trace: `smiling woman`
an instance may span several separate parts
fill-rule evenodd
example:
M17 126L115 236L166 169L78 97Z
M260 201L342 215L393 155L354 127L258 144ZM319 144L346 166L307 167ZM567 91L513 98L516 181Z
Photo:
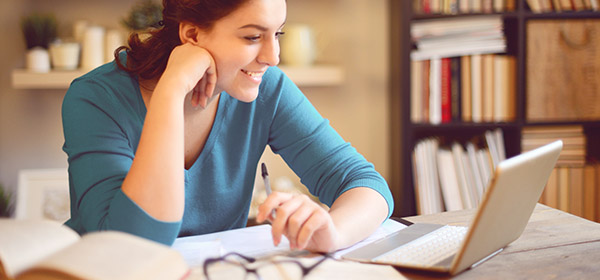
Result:
M305 196L275 192L268 196L257 214L257 221L271 220L273 240L277 244L285 234L293 248L327 252L351 245L371 234L393 211L393 202L385 180L351 145L343 140L289 79L276 66L279 62L279 37L286 19L286 0L164 0L163 5L163 26L142 42L136 34L129 39L129 47L121 47L115 54L115 61L104 65L75 80L70 86L63 103L64 151L68 154L71 195L71 218L66 224L80 233L107 229L125 231L170 245L177 236L193 235L242 227L246 225L258 161L267 145L282 157L299 176L312 194L331 208L327 211Z

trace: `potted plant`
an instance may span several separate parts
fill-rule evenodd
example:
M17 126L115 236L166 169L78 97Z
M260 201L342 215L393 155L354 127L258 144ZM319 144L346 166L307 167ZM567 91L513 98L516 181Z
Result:
M123 25L130 30L135 31L145 31L150 28L159 28L160 26L159 22L162 20L162 8L161 4L157 3L152 0L141 0L134 5L131 9L127 17L121 20Z
M50 60L48 50L50 43L57 38L57 22L54 16L50 14L32 14L32 15L25 17L21 20L21 26L27 48L26 62L28 70L36 72L48 72L50 68Z
M4 188L2 184L0 184L0 217L10 217L12 216L13 208L12 197L11 193L7 192Z

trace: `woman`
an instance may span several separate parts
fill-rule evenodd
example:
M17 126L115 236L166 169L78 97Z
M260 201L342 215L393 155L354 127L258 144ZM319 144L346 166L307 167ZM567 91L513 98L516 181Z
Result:
M279 61L279 37L286 19L286 0L239 0L235 1L195 0L163 0L163 26L144 42L132 35L126 52L115 51L115 61L102 66L75 80L66 94L63 105L64 151L68 154L71 194L71 218L66 224L80 233L106 229L125 231L170 245L176 237L207 233L245 226L258 162L266 145L282 156L312 193L331 208L327 211L306 197L273 192L259 208L257 222L270 221L275 245L286 235L292 248L328 252L349 246L371 234L392 212L393 202L385 181L362 156L339 136L317 112L299 90L276 66ZM269 214L276 210L275 218Z

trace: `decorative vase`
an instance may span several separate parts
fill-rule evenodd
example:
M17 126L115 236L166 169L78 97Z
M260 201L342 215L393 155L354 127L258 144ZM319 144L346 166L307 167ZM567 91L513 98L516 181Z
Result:
M76 70L79 63L80 46L78 42L58 42L50 45L50 49L49 50L51 58L52 65L54 69L61 70Z

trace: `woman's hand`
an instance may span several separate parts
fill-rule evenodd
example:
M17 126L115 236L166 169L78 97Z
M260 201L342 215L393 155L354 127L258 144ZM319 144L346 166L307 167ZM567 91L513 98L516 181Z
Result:
M259 208L259 212L257 216L257 222L263 222L268 219L272 224L272 232L274 244L277 245L280 243L282 234L286 236L290 242L291 249L305 249L317 252L331 252L338 249L338 232L329 213L319 205L313 201L306 195L299 195L277 192L273 192ZM273 209L276 213L275 218L270 215Z
M167 83L168 87L180 93L184 98L188 93L192 93L192 104L194 107L199 105L204 108L207 104L209 99L212 97L216 86L217 78L215 62L212 56L206 49L189 43L186 43L174 48L169 57L166 68L159 81L159 85L162 83Z

